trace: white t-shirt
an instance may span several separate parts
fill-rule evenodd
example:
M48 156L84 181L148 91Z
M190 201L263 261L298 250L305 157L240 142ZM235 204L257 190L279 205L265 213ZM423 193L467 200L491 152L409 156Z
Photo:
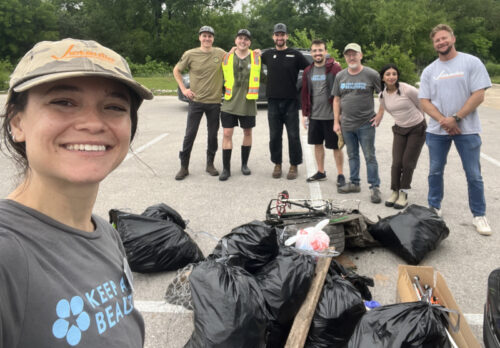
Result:
M491 82L484 64L476 57L466 53L458 52L458 55L452 59L447 61L442 61L438 59L425 68L421 76L421 82L419 92L419 99L429 99L434 106L446 117L450 117L461 109L473 92L491 87ZM481 132L480 120L476 109L465 117L459 124L460 129L462 134L476 134ZM439 135L445 135L449 134L445 130L441 128L438 122L431 118L426 132Z

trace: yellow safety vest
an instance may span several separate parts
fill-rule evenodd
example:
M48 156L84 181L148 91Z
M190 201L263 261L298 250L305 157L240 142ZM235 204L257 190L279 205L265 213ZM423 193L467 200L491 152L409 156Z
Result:
M260 56L257 56L251 49L250 51L251 59L251 65L249 81L249 86L246 98L250 100L257 100L260 82L260 78L261 62ZM222 65L223 73L224 77L225 97L224 95L225 100L230 100L232 96L232 91L234 84L234 76L233 61L234 53L230 54L226 52Z

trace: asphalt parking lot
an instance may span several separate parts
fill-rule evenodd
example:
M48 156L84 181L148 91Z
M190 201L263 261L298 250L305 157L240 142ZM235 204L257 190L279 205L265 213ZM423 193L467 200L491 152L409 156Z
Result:
M331 152L326 155L326 169L328 180L318 183L307 184L305 179L316 171L312 148L307 143L306 132L302 128L302 141L304 152L304 162L299 168L298 180L276 179L270 178L273 166L269 159L267 113L265 106L259 108L249 163L253 175L243 176L239 170L242 133L240 129L235 129L231 176L227 182L221 182L205 173L206 125L203 119L193 150L189 176L183 181L175 181L174 177L179 168L178 154L184 134L187 106L175 97L157 97L151 101L146 101L140 110L138 133L132 145L134 152L102 184L95 208L97 214L106 218L110 209L120 209L140 213L148 206L162 202L174 207L189 223L189 227L195 232L191 234L206 256L217 242L202 231L219 238L228 233L236 226L255 220L264 220L267 203L283 190L287 189L292 198L323 198L339 200L359 201L359 210L373 220L397 213L394 209L370 203L364 159L361 166L361 193L346 195L338 195L335 184L336 172ZM456 150L452 147L445 173L445 197L443 203L443 217L450 230L450 236L434 251L429 254L420 265L433 266L443 274L454 296L469 322L475 335L482 341L482 318L487 276L494 269L500 267L500 182L497 177L500 166L500 88L496 87L487 92L486 102L479 109L483 129L482 138L482 167L487 203L487 215L494 233L491 237L483 237L476 233L471 223L472 217L468 207L466 179ZM154 274L135 274L135 304L143 312L146 322L146 348L175 348L184 346L193 329L193 314L178 307L166 305L162 299L167 286L174 276L173 272ZM405 262L387 250L377 248L346 253L357 265L359 274L375 278L375 287L371 289L374 299L384 304L394 303L396 295L397 265ZM393 121L387 113L377 131L376 147L383 199L389 196L392 136L391 129ZM411 203L427 206L428 151L425 145L415 174L409 199ZM4 156L0 154L0 195L5 197L15 185L14 168ZM288 170L288 157L285 132L284 137L284 171ZM216 166L220 171L222 165L221 152L217 151ZM343 169L348 173L347 157ZM0 104L5 103L5 96L0 96ZM223 138L220 130L219 145Z

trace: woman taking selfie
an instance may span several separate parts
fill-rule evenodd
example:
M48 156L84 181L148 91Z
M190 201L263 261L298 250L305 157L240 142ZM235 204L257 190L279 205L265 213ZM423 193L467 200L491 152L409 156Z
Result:
M395 64L388 64L381 69L380 74L383 90L380 94L379 100L385 111L391 114L395 120L395 124L392 128L394 137L393 140L391 173L391 186L392 194L385 203L386 206L398 209L402 209L408 205L408 193L411 187L412 177L418 161L426 136L426 122L420 104L418 97L418 90L414 87L403 82L399 82L400 71Z
M122 162L127 153L137 126L137 110L144 99L153 99L151 92L133 80L127 62L115 52L93 41L67 39L55 42L40 42L22 58L11 76L9 92L2 120L2 143L20 169L19 185L4 199L0 200L0 348L49 347L142 347L144 340L144 323L140 314L134 307L132 296L133 288L131 274L118 233L103 219L92 214L100 182Z

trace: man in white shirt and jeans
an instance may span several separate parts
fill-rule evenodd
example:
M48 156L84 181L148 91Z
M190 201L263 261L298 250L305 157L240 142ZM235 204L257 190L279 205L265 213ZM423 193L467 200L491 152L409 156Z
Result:
M453 141L460 157L466 174L470 209L474 217L473 224L481 235L490 235L492 232L485 216L486 208L483 183L480 166L481 128L477 108L484 101L485 90L491 86L491 82L484 64L476 57L456 50L455 45L456 39L451 28L444 24L440 24L432 30L430 35L434 48L438 54L439 58L425 68L422 74L419 95L423 109L431 117L427 130L426 142L429 148L430 166L428 181L429 185L428 200L429 207L441 216L441 203L444 193L444 186L443 175L448 153Z

